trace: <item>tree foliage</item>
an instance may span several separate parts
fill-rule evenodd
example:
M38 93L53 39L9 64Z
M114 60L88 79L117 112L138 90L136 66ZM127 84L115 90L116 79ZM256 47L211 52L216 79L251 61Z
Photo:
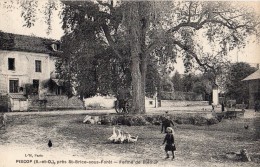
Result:
M231 68L230 68L226 85L226 91L225 95L227 99L237 100L237 103L243 103L248 104L249 100L249 90L248 83L247 85L244 81L243 83L242 80L251 74L256 71L256 68L252 67L247 63L241 62L237 62L239 63L232 64Z
M197 94L201 94L202 95L204 100L210 100L206 98L211 94L214 84L208 74L198 74L196 75L192 73L191 73L180 75L177 70L173 76L172 76L171 80L173 84L174 90L174 91L187 92L193 92Z
M181 75L177 70L174 75L173 75L171 80L173 84L174 90L177 91L183 91L183 84Z

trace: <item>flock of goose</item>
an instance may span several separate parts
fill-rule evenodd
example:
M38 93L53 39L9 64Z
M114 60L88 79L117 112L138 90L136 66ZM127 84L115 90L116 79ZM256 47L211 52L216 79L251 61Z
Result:
M114 128L113 126L113 132L112 136L107 139L113 143L120 143L118 144L127 143L134 143L138 140L138 136L131 136L129 133L122 131L118 129L116 130L115 126Z

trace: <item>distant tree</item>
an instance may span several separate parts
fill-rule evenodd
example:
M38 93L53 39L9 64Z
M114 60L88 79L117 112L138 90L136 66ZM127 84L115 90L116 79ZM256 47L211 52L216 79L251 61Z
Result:
M251 74L256 71L256 68L252 67L247 63L241 62L237 62L239 63L232 64L228 75L227 77L226 90L226 98L231 99L233 99L237 101L237 103L241 103L243 102L247 104L248 104L249 96L249 89L247 84L241 81L242 80Z
M210 95L211 94L213 85L214 85L210 80L207 75L203 74L204 75L200 75L196 76L196 78L193 85L192 92L194 92L198 94L201 94L203 96L204 100L210 100L208 99L207 99L207 95Z
M177 70L174 75L173 74L171 81L172 79L173 86L175 91L183 91L183 83L182 78L179 72Z
M206 99L206 95L208 95L211 93L213 84L211 81L211 78L208 78L208 75L204 74L198 74L196 75L192 73L184 74L181 78L180 75L177 71L173 76L172 78L173 86L175 91L189 92L193 92L199 94L200 94L203 96L204 100L208 100Z
M183 81L183 91L186 92L192 92L193 86L195 82L195 75L191 73L184 75L183 78L182 83Z

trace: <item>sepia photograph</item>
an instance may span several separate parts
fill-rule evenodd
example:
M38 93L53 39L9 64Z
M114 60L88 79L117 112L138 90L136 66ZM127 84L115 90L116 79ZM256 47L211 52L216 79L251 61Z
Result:
M0 167L134 167L260 167L260 0L84 0L0 0Z

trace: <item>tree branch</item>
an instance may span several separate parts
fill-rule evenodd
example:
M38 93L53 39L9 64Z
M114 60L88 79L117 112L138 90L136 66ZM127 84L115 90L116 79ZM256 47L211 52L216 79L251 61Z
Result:
M209 68L214 71L215 71L214 67L209 65L210 64L204 63L201 62L201 61L196 54L197 53L195 53L186 46L179 41L173 41L173 43L180 47L182 49L190 54L196 61L199 65L205 69L205 71L208 71L208 67Z
M145 55L147 55L151 53L154 49L164 44L164 42L158 39L159 40L157 40L153 42L149 45L148 45L146 50L145 51Z
M189 6L189 10L188 14L189 12L188 17L188 21L187 22L189 23L191 19L191 12L192 2L190 2Z
M244 23L246 24L242 24L235 26L234 26L230 23L228 19L224 18L223 16L219 14L219 16L224 20L219 20L215 18L216 19L209 19L211 18L206 19L203 21L201 21L205 13L202 13L198 21L196 22L187 22L181 23L178 25L168 30L167 33L175 32L182 28L183 27L189 27L193 28L197 30L201 29L204 25L208 23L212 23L221 24L221 25L233 30L239 29L240 28L245 27L249 29L255 29L253 28L257 26L256 25L250 26L249 23L251 22ZM225 20L226 22L222 21Z
M118 57L118 58L122 59L122 57L116 47L116 45L110 34L110 32L108 26L106 24L102 24L102 26L101 26L108 42L109 44L112 48L115 53Z

